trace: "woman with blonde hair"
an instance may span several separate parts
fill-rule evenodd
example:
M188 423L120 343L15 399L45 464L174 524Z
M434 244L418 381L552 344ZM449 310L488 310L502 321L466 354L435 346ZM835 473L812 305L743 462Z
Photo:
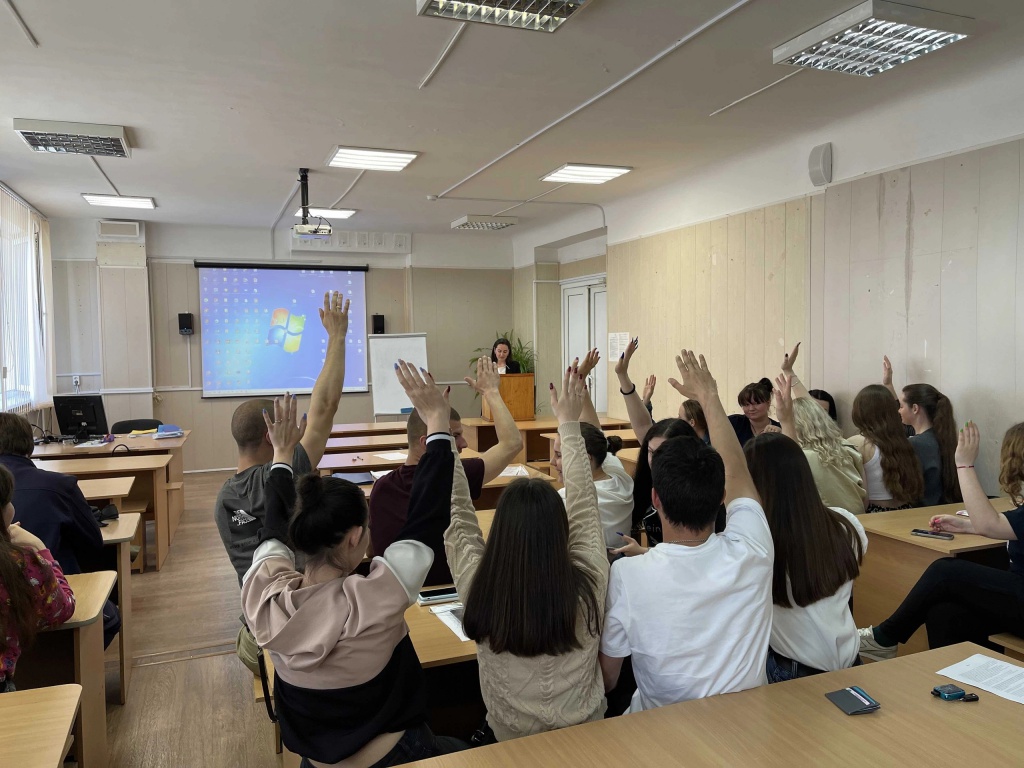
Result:
M867 499L867 513L909 508L921 503L924 495L924 480L920 462L907 437L899 415L898 403L884 385L874 384L863 388L855 398L852 411L852 419L860 434L847 438L860 452L863 461Z
M954 461L968 516L936 515L929 521L932 531L976 534L1006 542L1010 563L1008 571L956 558L942 558L931 564L894 614L877 626L860 629L860 653L874 661L894 658L899 643L905 643L922 624L927 628L929 648L937 648L968 641L991 647L989 635L1008 632L1024 636L1024 548L1021 544L1024 530L1024 423L1018 423L1007 430L1002 443L1000 461L1000 487L1019 507L1000 515L986 496L974 468L981 442L979 429L971 421L960 431Z

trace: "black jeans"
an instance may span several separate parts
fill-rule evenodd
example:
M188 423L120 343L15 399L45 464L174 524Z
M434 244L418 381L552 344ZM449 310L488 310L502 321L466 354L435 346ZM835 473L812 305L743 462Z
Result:
M386 768L468 749L469 745L462 740L443 736L435 736L427 724L423 724L408 729L396 745L382 758L369 768ZM300 763L300 768L313 768L311 762L304 757Z
M1024 576L956 558L947 558L932 562L894 614L877 627L884 635L904 644L922 624L926 625L930 649L968 641L988 646L988 635L1004 632L1024 635Z

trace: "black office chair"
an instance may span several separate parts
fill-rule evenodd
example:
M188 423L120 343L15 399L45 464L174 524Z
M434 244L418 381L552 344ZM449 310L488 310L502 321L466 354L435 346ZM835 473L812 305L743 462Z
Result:
M143 431L156 429L164 423L162 421L154 419L134 419L130 420L125 420L115 423L111 429L111 434L127 434L133 431Z

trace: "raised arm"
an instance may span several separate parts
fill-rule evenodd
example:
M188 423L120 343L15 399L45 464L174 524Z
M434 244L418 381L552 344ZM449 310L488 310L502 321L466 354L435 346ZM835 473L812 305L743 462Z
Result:
M975 422L968 422L959 433L955 459L958 477L965 505L973 532L989 538L1003 540L1016 540L1017 537L1008 520L994 509L979 481L974 466L980 450L980 432Z
M777 415L781 426L781 430L784 435L799 443L793 410L793 393L792 388L793 376L784 372L781 376L776 377L775 381L776 387L774 393Z
M783 378L789 377L791 395L791 399L802 398L810 398L810 393L794 371L794 364L797 359L801 342L797 342L792 351L784 356L781 367ZM795 438L792 434L788 436ZM780 380L776 378L776 383Z
M570 553L576 556L576 562L590 571L598 580L600 588L604 592L607 576L607 559L598 508L598 501L589 460L581 433L579 420L586 394L585 377L571 367L564 374L561 390L557 392L553 384L549 386L552 411L560 423L558 429L562 447L563 474L566 487L566 511L568 520Z
M669 383L684 397L695 399L701 404L707 421L712 444L722 457L725 469L725 484L726 504L738 498L750 498L760 503L760 498L749 472L744 454L718 394L717 383L709 371L703 355L698 358L692 351L684 350L675 359L682 380L669 379Z
M882 385L886 387L892 394L894 398L898 400L899 396L893 384L893 371L891 363L888 357L884 354L883 359Z
M349 318L350 301L343 300L338 291L325 293L324 306L319 312L321 321L328 334L328 342L325 362L312 390L308 416L308 426L301 442L313 468L318 465L324 453L343 390L345 373L345 349Z
M490 407L498 442L481 455L484 465L483 483L487 483L495 479L521 452L523 443L521 434L510 412L500 395L499 387L500 377L497 371L497 364L486 357L480 357L477 362L477 379L466 377L465 382L482 396ZM451 494L445 494L446 500Z
M653 412L652 400L656 387L657 380L655 375L651 374L646 378L643 390L642 401L649 413Z
M579 418L580 422L586 422L591 424L601 430L600 419L593 404L590 394L592 387L588 386L585 392L585 398L582 411ZM587 353L582 362L578 366L578 374L583 377L585 383L592 372L600 361L600 353L596 347Z
M654 422L634 384L629 377L628 369L631 358L639 345L638 336L630 342L625 351L615 365L615 372L618 379L620 390L624 397L628 416L633 430L638 441L642 443Z

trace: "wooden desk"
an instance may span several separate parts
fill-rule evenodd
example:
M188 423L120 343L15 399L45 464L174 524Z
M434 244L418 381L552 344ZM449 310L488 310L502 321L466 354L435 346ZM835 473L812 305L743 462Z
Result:
M166 558L170 543L169 493L168 468L172 460L171 454L156 454L138 455L132 454L78 459L57 459L45 461L36 461L36 466L42 469L73 475L80 479L89 478L135 476L135 481L130 498L143 499L152 504L156 531L156 569L160 570Z
M87 501L107 501L115 505L120 515L122 508L123 499L129 495L134 481L134 476L119 477L79 480L78 485Z
M361 452L373 452L399 450L404 450L409 446L406 434L404 430L399 434L369 435L350 437L332 437L328 439L324 453Z
M516 458L518 462L547 461L550 453L548 440L542 436L544 433L557 432L558 423L556 418L545 418L528 421L517 421L516 424L522 435L525 454L525 459ZM470 448L482 453L498 443L494 423L480 418L464 418L462 422L464 429L464 435ZM599 416L602 428L617 428L628 427L630 422L605 416Z
M156 439L151 435L120 435L111 443L85 448L69 443L56 443L36 445L31 458L45 460L77 458L98 458L118 456L124 452L124 448L113 450L119 445L124 445L131 449L131 454L138 455L167 454L172 458L167 466L168 513L169 533L168 545L172 542L184 508L183 448L192 431L184 429L184 435L179 438Z
M120 704L126 703L129 686L132 663L132 633L131 564L130 545L136 534L141 520L141 515L136 513L123 514L116 520L108 521L107 526L100 530L105 545L111 545L117 547L117 577L118 603L122 624L119 634L120 671Z
M978 766L1019 765L1024 747L1024 729L1020 729L1021 705L980 690L980 700L972 705L944 701L930 695L932 686L953 682L935 672L977 653L1013 661L978 646L966 643L907 657L675 705L545 733L415 763L423 768L497 768L569 765L608 768L685 765L691 768L756 765L762 768L791 768L797 766L925 765L936 755L965 757ZM824 698L825 693L858 684L882 704L877 712L850 718Z
M641 448L637 447L634 448L625 448L616 455L622 463L624 468L631 477L635 476L636 468Z
M396 451L390 450L373 451L352 453L337 453L325 454L318 465L318 469L322 475L329 475L336 472L365 472L391 470L397 467L404 465L408 452L407 450ZM478 458L479 454L475 450L467 449L460 454L462 458ZM397 459L382 458L380 454L401 453L403 458Z
M390 422L352 423L332 425L331 437L353 437L369 435L383 435L406 434L407 426L405 421Z
M68 742L82 695L82 686L69 684L31 690L20 690L0 696L0 741L4 765L20 768L60 768L67 753Z
M81 706L74 725L74 754L80 768L106 768L107 761L106 707L102 609L117 580L117 574L111 570L92 573L66 576L76 598L76 611L68 622L58 627L40 632L34 645L23 653L17 668L17 684L19 688L32 689L72 682L82 687Z
M895 611L929 565L940 558L952 556L1003 568L1007 565L1005 542L968 534L956 534L952 541L913 536L910 531L915 528L928 528L930 519L936 514L953 514L964 507L963 503L949 505L858 515L868 537L868 549L855 583L853 597L855 622L861 627L880 624ZM922 627L908 642L899 647L899 654L917 653L928 649L926 630ZM1014 508L1009 498L992 500L996 510L1003 511Z

